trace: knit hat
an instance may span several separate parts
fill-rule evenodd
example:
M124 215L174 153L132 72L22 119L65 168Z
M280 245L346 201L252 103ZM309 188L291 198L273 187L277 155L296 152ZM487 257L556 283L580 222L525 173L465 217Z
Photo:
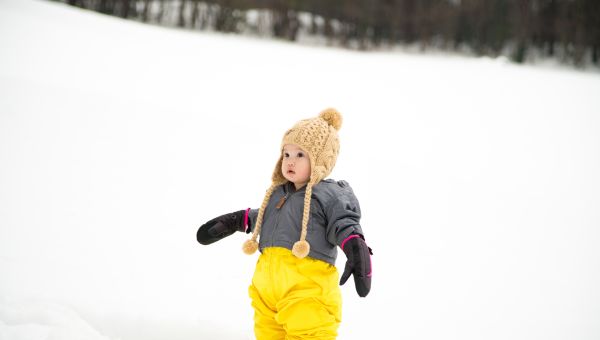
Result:
M264 212L271 196L276 187L286 183L287 179L283 176L281 168L283 159L283 147L287 144L295 144L308 153L311 167L311 172L305 193L301 235L299 241L294 244L292 252L297 258L304 258L309 254L310 246L306 239L308 222L310 214L312 187L330 174L336 162L339 151L339 143L337 131L342 127L342 116L338 111L332 108L328 108L321 112L318 117L301 120L285 133L281 145L280 155L272 176L272 184L267 191L259 211L252 237L243 244L243 251L247 254L253 254L258 248L257 238L260 233Z

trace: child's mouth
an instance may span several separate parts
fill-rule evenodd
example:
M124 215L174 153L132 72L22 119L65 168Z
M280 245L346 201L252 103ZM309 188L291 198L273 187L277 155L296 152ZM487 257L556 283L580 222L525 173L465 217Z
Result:
M289 173L287 174L295 174L295 171L291 170L286 171Z

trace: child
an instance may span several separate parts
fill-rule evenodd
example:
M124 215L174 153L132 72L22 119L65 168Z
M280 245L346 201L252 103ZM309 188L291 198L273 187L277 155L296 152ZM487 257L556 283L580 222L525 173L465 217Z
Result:
M257 339L335 339L341 319L341 295L337 280L338 274L335 265L338 245L348 257L340 282L342 286L353 273L357 294L363 298L370 292L371 274L370 248L366 245L359 221L361 216L359 203L347 182L324 179L334 168L339 149L338 132L342 122L341 114L334 109L326 109L316 118L302 120L285 133L281 146L281 154L272 176L272 183L265 196L260 209L247 209L224 215L211 220L200 227L197 234L198 242L205 245L215 242L238 231L252 233L252 237L243 244L243 252L253 254L259 248L261 252L249 290L255 312L255 334ZM260 242L256 241L260 234Z

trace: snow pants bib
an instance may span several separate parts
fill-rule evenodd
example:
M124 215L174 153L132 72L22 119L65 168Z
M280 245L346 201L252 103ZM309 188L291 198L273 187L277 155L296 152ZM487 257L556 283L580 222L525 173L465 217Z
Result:
M338 273L336 267L323 261L310 258L299 259L292 254L290 250L278 247L270 247L264 249L258 260L249 293L254 311L255 333L257 340L264 340L335 339L337 335L337 330L341 321L341 294L338 284Z

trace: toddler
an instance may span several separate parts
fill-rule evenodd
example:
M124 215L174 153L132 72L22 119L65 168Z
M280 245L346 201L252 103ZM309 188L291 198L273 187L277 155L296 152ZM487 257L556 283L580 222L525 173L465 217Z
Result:
M339 284L343 285L350 276L354 275L355 288L360 297L364 297L369 293L371 284L371 250L366 244L360 224L361 213L358 201L348 183L325 178L333 170L339 150L338 132L342 122L341 114L334 109L326 109L317 117L300 121L285 133L281 145L281 153L272 176L272 185L268 188L260 209L246 209L214 218L200 227L197 233L197 241L205 245L210 244L236 232L252 233L252 237L243 244L243 251L247 254L253 254L259 248L261 253L257 262L249 293L254 311L255 330L256 339L335 339L341 319L341 295L338 283L338 273L335 265L338 245L348 258Z

